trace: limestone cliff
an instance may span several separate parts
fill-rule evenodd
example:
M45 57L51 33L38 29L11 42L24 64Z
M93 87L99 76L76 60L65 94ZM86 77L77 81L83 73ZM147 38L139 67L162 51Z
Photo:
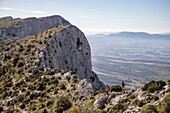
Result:
M43 48L41 53L40 54L44 67L53 67L65 70L70 71L74 70L78 75L80 79L86 79L91 82L92 82L93 86L98 89L104 89L104 84L101 82L99 80L96 74L92 72L91 57L91 53L89 44L84 34L76 27L72 25L70 25L61 30L57 32L55 31L50 30L48 31L52 33L47 37L51 37L50 38L48 41L48 45L44 48ZM90 79L93 78L94 80Z
M70 25L70 23L66 20L60 16L59 15L55 15L53 16L46 17L40 18L35 18L35 17L23 19L18 18L14 19L11 17L6 17L0 18L0 35L3 36L16 37L23 38L27 36L30 36L35 35L39 33L49 29L55 27L59 25Z

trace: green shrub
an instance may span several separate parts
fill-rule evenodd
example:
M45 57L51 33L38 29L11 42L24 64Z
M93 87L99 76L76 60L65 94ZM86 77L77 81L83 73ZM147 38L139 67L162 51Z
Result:
M142 107L145 103L144 102L137 99L135 101L134 100L132 104L136 106Z
M101 90L96 90L93 92L93 96L103 93Z
M53 105L54 102L52 100L48 100L46 105L47 107Z
M0 76L6 73L7 73L7 67L5 66L0 66Z
M57 107L54 109L56 113L62 113L64 111L62 107Z
M8 93L6 91L2 93L2 98L4 98L5 99L8 95Z
M24 66L24 62L20 61L19 60L17 67L19 68Z
M43 109L39 112L42 113L47 113L49 112L45 109Z
M156 101L160 98L156 95L152 95L153 99Z
M18 106L22 109L24 109L26 107L24 103L22 103Z
M94 100L93 99L89 99L85 101L85 105L88 107L89 107L93 106Z
M36 70L32 70L33 75L34 74L38 74L39 73L38 69L34 69Z
M37 90L42 91L46 89L45 83L43 82L39 83L38 82Z
M60 85L59 83L59 87L61 90L65 90L66 88L64 84L62 82Z
M17 65L19 58L20 57L15 57L12 62L14 67Z
M32 92L30 95L30 99L32 100L37 98L37 97L36 93Z
M159 90L164 86L167 84L163 81L161 80L159 81L152 81L144 85L145 86L141 89L144 91L148 91L149 93L153 93L154 91Z
M122 113L124 110L124 106L121 104L115 104L117 105L113 106L112 111L112 113Z
M52 38L52 36L53 35L49 34L48 38Z
M158 113L157 109L152 105L146 105L142 107L141 113Z
M76 74L76 71L72 70L71 73L72 74Z
M52 69L47 71L44 73L47 75L54 75L55 74L55 70Z
M121 92L122 90L121 86L119 85L113 85L111 88L111 93L113 91L117 92Z
M170 93L166 95L162 102L160 106L157 106L157 109L159 113L169 113L170 109Z
M170 80L168 80L168 85L170 85Z
M63 112L61 111L68 110L72 105L72 104L67 97L63 96L59 96L61 97L58 97L55 103L55 111L59 111ZM59 113L60 113L61 112L59 112Z
M4 111L3 110L3 107L1 105L0 107L0 112Z

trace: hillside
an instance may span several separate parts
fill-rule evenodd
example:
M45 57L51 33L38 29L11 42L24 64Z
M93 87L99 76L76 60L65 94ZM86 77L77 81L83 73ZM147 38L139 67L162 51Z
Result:
M11 36L1 35L2 38L6 37L8 39L2 40L1 39L0 48L0 112L8 113L11 112L33 112L48 113L55 112L60 113L64 112L71 113L103 113L107 112L114 113L120 112L128 113L133 111L146 113L145 109L151 109L156 112L160 111L165 112L169 111L170 90L169 83L167 84L163 81L153 81L142 88L139 89L127 90L123 94L121 93L122 89L119 85L111 87L111 89L108 94L104 92L105 86L103 82L99 80L98 76L92 71L90 47L86 38L84 35L76 26L62 24L38 33L33 36L28 35L25 31L20 37L19 33L15 37ZM13 28L9 26L2 29L5 31ZM8 17L4 21L11 21L12 18ZM26 24L20 24L21 28ZM23 36L27 35L29 36L23 38ZM153 104L150 108L149 104ZM24 31L28 29L25 27ZM47 18L45 17L41 19Z

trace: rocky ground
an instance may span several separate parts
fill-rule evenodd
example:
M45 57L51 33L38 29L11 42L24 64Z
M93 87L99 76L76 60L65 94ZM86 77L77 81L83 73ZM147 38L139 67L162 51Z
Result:
M146 113L169 113L170 105L170 88L168 85L164 85L160 88L152 92L143 88L136 89L130 90L126 90L123 94L120 89L115 87L119 86L112 86L110 92L106 93L99 90L94 90L91 84L86 79L82 80L79 80L75 72L67 72L63 70L52 69L48 68L50 69L46 69L36 72L32 72L25 76L21 75L15 76L2 75L0 78L2 82L0 84L0 97L1 99L0 104L0 108L1 112L6 112L4 113L13 112L43 112L41 113L49 112L49 113L53 112L62 113L60 112L73 113L141 113L139 112Z

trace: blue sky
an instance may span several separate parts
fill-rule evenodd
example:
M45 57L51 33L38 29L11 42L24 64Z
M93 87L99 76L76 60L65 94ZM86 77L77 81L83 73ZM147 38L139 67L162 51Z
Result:
M19 17L23 18L36 16L37 17L55 15L60 15L62 16L73 24L80 28L83 32L88 33L108 32L131 31L139 32L140 31L151 33L159 33L170 32L170 0L81 0L25 0L0 0L0 17L7 16L12 16L15 18Z

